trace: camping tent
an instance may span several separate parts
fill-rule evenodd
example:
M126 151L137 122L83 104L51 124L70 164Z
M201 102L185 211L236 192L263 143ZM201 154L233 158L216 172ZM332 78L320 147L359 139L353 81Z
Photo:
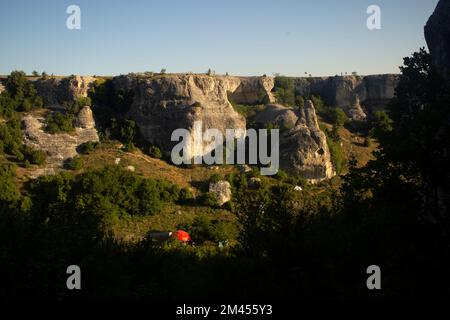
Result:
M173 234L180 242L184 243L191 242L192 240L188 232L181 230L179 230L173 233Z

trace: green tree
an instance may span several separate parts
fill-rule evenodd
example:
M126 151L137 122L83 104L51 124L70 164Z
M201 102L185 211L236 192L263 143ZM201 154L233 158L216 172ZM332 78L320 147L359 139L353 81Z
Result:
M369 132L369 136L373 138L381 138L385 135L392 131L393 127L392 126L393 122L385 111L376 111L370 120L369 125L370 129Z
M67 133L71 132L75 130L74 125L74 115L68 112L64 113L58 112L54 112L49 114L46 118L46 131L52 134L61 133Z
M295 88L294 81L293 79L289 77L280 76L275 78L275 83L274 88L276 97L279 102L287 106L294 106L296 101L295 98Z
M329 116L332 123L338 127L342 127L348 120L348 118L345 113L341 108L332 108L330 112L330 116Z
M149 154L152 158L161 159L162 157L162 153L160 149L156 146L155 145L151 145L149 148Z
M82 169L84 165L84 161L81 157L77 156L74 157L68 160L67 164L67 168L71 170L78 170Z

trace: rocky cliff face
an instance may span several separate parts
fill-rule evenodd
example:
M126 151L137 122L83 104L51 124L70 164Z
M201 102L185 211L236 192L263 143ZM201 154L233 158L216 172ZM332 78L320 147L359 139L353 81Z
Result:
M38 79L35 84L38 94L44 99L44 103L49 107L60 107L63 103L76 101L79 97L87 97L90 88L95 80L95 78L86 76L79 76L77 75L64 78L58 78Z
M247 77L249 78L239 77L239 84L235 90L231 91L228 96L230 100L238 104L251 105L258 104L262 104L275 102L275 98L272 92L275 82L273 77Z
M234 110L228 99L231 95L234 102L243 104L256 103L273 100L271 92L273 85L273 78L247 78L198 75L169 75L144 78L134 75L121 76L113 79L113 85L115 89L133 93L133 102L126 116L135 120L142 134L147 141L159 145L166 151L170 151L173 144L171 137L172 132L179 128L185 128L192 132L196 121L202 121L202 130L213 128L219 129L225 136L225 129L241 129L245 132L246 120ZM279 105L269 105L257 117L257 122L265 124L272 123L284 128L292 128L281 137L281 147L280 151L282 168L301 175L313 183L332 177L334 173L326 140L324 133L320 131L312 102L308 101L304 109L297 112ZM190 147L188 158L205 154L210 149L205 149L206 145L196 149L193 141L187 143Z
M298 120L298 116L297 112L292 109L287 108L280 105L274 104L270 104L265 106L264 110L256 114L253 120L254 122L266 125L271 124L276 126L280 128L291 128L295 126Z
M255 117L255 122L265 124L274 124L284 129L280 136L280 162L281 168L289 172L300 175L312 183L316 183L334 176L335 172L332 165L331 158L325 135L320 129L318 123L313 103L308 100L305 104L304 108L300 110L293 110L277 105L269 105Z
M135 120L143 137L149 142L159 146L168 153L177 142L171 142L171 136L174 130L184 128L193 134L195 122L202 121L202 131L213 127L225 134L225 129L242 129L240 133L235 131L236 136L245 133L247 120L233 109L230 100L238 104L268 104L264 110L256 116L257 122L274 124L284 129L280 139L280 164L283 169L301 175L313 183L330 178L335 174L331 161L325 135L320 129L312 102L308 101L303 110L296 111L271 103L275 100L273 95L274 79L270 77L247 77L213 76L197 74L144 75L131 74L112 78L111 84L115 91L131 93L131 104L122 116ZM306 95L313 94L320 95L332 104L343 107L354 120L362 120L366 118L365 110L369 104L373 107L383 103L393 96L397 77L393 75L361 77L357 76L320 78L295 78L295 85L298 94ZM37 85L40 94L45 98L47 103L58 105L87 95L94 78L74 76L69 78L59 79L38 80ZM36 133L40 130L38 119L27 119L28 126L34 128L29 134L35 141L42 141L42 148L54 154L53 158L62 158L74 156L74 145L80 141L71 137L57 137L58 141L42 132ZM77 132L81 130L95 130L91 109L83 109L80 113ZM201 156L209 152L208 144L196 145L191 134L187 158ZM61 145L63 140L67 142L71 151L57 149L51 150L50 145ZM97 139L89 134L91 139Z
M99 139L90 107L85 106L79 114L77 121L78 125L73 133L50 134L45 132L43 128L45 124L43 118L28 115L23 118L24 134L24 143L34 148L47 152L47 160L45 168L34 171L31 176L36 177L45 174L52 174L56 172L58 168L63 166L64 161L77 155L77 147L85 142L94 141L99 141Z
M375 111L384 108L389 100L393 98L396 86L398 82L398 75L390 74L381 75L357 76L358 75L314 78L295 78L295 85L297 93L301 95L320 95L329 105L343 108L349 117L355 120L360 120L364 119L366 114L370 114ZM355 106L358 110L355 114ZM358 105L354 102L358 101Z
M235 92L238 88L242 88L240 79L235 77L227 77L200 75L174 75L160 76L143 79L130 75L113 78L114 89L129 91L133 92L133 102L126 116L135 120L144 138L148 141L158 145L166 151L170 151L174 143L171 139L171 135L174 130L181 128L187 129L192 132L196 121L202 121L202 131L211 128L216 128L224 134L226 129L241 129L245 131L246 125L245 118L235 111L228 99L228 92ZM187 143L190 147L188 157L200 156L205 154L208 150L201 148L196 148L194 143L191 141Z
M450 79L450 0L440 0L434 12L428 21L425 27L425 37L434 63L438 70L440 70L446 79Z

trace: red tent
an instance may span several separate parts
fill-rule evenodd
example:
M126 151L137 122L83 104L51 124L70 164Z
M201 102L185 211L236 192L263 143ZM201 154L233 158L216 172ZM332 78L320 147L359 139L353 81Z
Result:
M177 239L181 242L191 242L192 240L188 232L181 230L179 230L174 233L174 234Z

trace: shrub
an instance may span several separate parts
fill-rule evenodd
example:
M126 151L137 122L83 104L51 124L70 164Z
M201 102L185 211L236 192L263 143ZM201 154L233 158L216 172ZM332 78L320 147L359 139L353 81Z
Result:
M38 150L27 147L26 149L27 150L23 152L24 155L26 160L30 162L32 164L41 165L45 164L47 156L45 152L41 150Z
M82 144L78 147L78 151L83 154L89 154L93 152L100 144L99 142L90 141Z
M216 207L217 205L217 198L215 194L211 192L206 192L201 196L200 201L202 205L212 207Z
M112 119L111 125L112 133L113 137L121 141L126 145L130 145L131 146L135 141L135 139L137 135L137 128L136 123L132 120L131 120Z
M214 231L213 237L216 242L235 239L237 238L239 231L236 224L232 222L228 221L218 221L215 226Z
M79 97L77 101L77 104L81 107L88 106L92 106L92 101L90 97Z
M182 188L179 193L178 196L178 203L183 204L187 204L191 202L194 198L193 194L186 188Z
M162 153L160 149L156 146L152 145L149 147L149 151L148 153L152 158L161 159L162 157Z
M0 125L0 139L3 143L3 151L14 156L17 151L18 152L20 147L22 143L22 134L21 124L18 119L13 119L7 122Z
M327 138L327 142L329 149L331 157L332 162L335 168L336 174L339 175L341 174L344 168L346 163L346 159L343 151L342 148L339 143L328 137Z
M367 147L371 147L373 143L372 140L372 138L370 137L366 137L364 140L364 146Z
M71 170L78 170L82 169L84 165L84 161L81 157L77 156L74 157L68 160L67 164L67 168Z
M214 174L210 177L209 182L212 183L216 183L222 180L222 177L218 174Z
M74 122L74 118L73 114L69 113L65 113L55 112L54 113L50 113L46 118L46 131L51 134L61 133L63 132L68 133L74 131L74 127L73 122Z
M332 124L337 126L338 127L342 127L348 120L348 118L345 113L341 108L330 108L328 112L328 118L331 122Z
M393 127L392 128L393 123L392 119L390 119L389 115L384 111L375 111L369 123L369 128L370 126L369 135L372 138L381 138L385 135L392 131Z
M0 164L0 202L10 202L19 198L19 192L14 181L15 174L16 168L14 165L6 164Z
M20 71L13 71L8 77L5 82L6 90L0 95L0 114L8 117L12 116L14 111L29 111L35 108L41 108L43 105L43 101L37 94L34 84L29 81L24 72Z
M206 241L210 241L214 240L214 229L211 220L208 215L203 213L195 217L192 223L188 228L190 234L192 238L195 242L201 243Z
M288 176L288 174L283 170L279 169L279 170L276 175L276 176L280 181L284 181L287 180Z
M294 82L292 78L280 76L275 78L275 82L274 89L278 102L288 106L294 106L296 101L295 96L295 89Z
M32 104L30 100L31 99L24 99L20 108L20 111L24 111L27 112L31 110L32 108Z

